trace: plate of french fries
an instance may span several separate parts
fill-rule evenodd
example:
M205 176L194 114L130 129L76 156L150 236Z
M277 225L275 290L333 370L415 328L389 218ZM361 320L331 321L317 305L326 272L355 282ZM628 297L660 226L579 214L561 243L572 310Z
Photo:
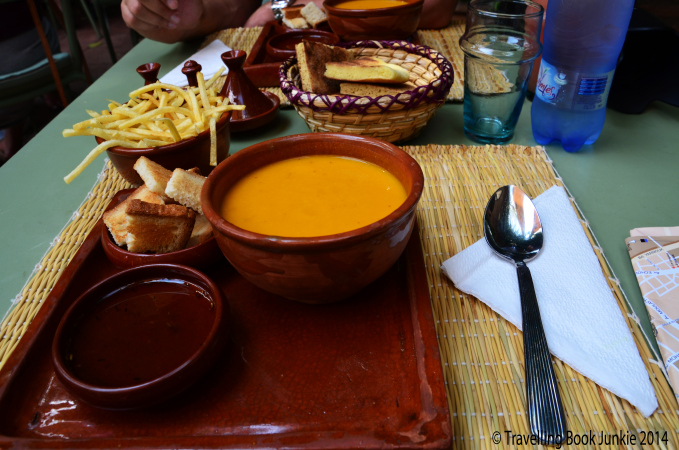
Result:
M124 103L109 100L108 108L100 112L87 110L91 118L75 124L72 129L65 129L62 133L64 137L80 136L93 136L103 141L93 149L77 167L63 179L68 184L73 180L103 152L112 148L147 149L162 147L193 139L209 130L210 138L210 166L217 166L217 124L226 112L245 109L245 105L233 105L233 99L221 96L215 86L224 69L223 68L206 82L201 72L197 72L198 87L181 87L159 82L147 85L129 93L130 100Z

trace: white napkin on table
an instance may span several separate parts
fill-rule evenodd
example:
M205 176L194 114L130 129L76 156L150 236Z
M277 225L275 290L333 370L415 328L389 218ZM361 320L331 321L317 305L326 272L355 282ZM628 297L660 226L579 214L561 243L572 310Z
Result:
M202 66L201 71L206 81L214 75L224 64L221 58L221 53L233 50L217 38L208 45L187 59L169 72L160 79L161 82L178 86L184 86L188 85L187 78L181 71L186 61L193 60ZM229 72L226 67L223 76Z
M634 405L646 418L659 406L647 372L622 314L602 272L599 262L563 188L555 186L538 196L534 201L543 226L544 246L536 258L528 262L535 288L546 336L551 353L591 380ZM520 329L522 324L520 299L516 269L512 263L497 256L483 238L443 263L442 268L457 288L481 300Z

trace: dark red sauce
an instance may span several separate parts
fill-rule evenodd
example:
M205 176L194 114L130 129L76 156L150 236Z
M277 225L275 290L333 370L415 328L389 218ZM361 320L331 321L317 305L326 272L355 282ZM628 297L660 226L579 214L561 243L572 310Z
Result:
M215 320L214 304L208 293L200 287L182 280L170 279L156 279L128 285L106 296L78 319L69 337L65 357L70 370L78 378L87 383L104 387L122 387L138 385L155 379L177 368L196 352L206 339Z

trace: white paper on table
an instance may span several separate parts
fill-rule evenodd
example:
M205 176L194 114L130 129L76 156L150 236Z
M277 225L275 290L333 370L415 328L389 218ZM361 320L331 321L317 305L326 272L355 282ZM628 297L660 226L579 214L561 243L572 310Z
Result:
M161 82L178 86L187 86L188 82L186 77L181 71L187 61L194 60L202 66L201 72L206 81L214 75L220 68L225 67L220 54L233 50L217 38L208 45L187 59L169 72L160 79ZM223 75L228 74L228 68L225 68Z
M646 418L659 406L646 369L619 307L603 274L599 262L563 188L554 186L533 200L543 225L544 246L536 258L528 262L535 288L549 349L554 355L591 380L633 404ZM483 238L445 262L441 267L457 288L481 300L520 329L522 324L520 300L516 270L513 264L495 254Z

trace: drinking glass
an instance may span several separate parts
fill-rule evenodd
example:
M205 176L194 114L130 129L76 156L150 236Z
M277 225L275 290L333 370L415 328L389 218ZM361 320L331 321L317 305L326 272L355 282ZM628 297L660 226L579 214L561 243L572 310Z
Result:
M541 54L542 46L539 38L541 30L544 10L542 6L534 2L526 0L472 0L468 6L465 34L460 39L460 46L464 53L464 132L473 141L490 144L502 144L511 141L524 101L527 87L534 61Z

